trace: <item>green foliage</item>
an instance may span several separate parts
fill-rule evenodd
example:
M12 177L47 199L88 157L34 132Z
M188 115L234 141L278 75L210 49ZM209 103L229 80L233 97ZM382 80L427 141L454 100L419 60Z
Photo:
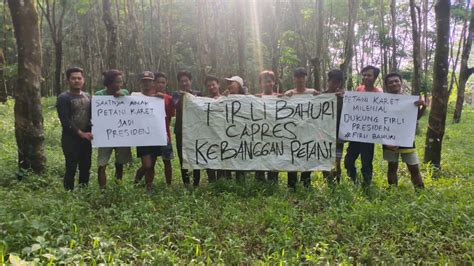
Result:
M473 133L474 108L465 107L462 123L448 126L444 140L443 169L436 177L430 167L422 164L422 172L427 188L421 191L414 192L405 166L400 166L401 178L399 188L388 188L385 179L386 163L381 160L381 151L378 146L374 163L374 187L366 193L349 182L344 174L342 185L330 187L323 180L320 173L313 174L312 189L297 188L295 193L285 187L286 175L282 173L279 186L257 183L249 173L246 184L238 184L231 180L222 180L213 184L203 183L198 189L190 190L184 189L179 178L178 161L174 160L174 179L171 188L164 184L161 163L157 168L154 194L146 194L143 187L133 187L131 179L139 163L137 159L125 169L126 175L123 183L115 183L112 177L113 169L108 169L109 179L107 190L102 193L98 189L96 174L92 174L90 187L72 192L63 191L60 177L64 171L60 142L60 128L54 107L54 98L44 99L46 150L48 161L47 173L39 177L26 172L22 181L16 180L16 150L13 124L13 100L0 107L0 218L0 263L76 264L81 263L96 265L101 263L170 264L315 264L319 263L362 264L472 264L473 201L474 175ZM416 138L419 156L423 157L424 133ZM426 129L426 116L420 123L420 129Z

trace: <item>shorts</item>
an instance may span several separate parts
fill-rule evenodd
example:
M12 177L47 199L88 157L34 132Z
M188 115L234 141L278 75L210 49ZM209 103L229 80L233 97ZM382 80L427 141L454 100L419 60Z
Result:
M398 163L400 155L401 157L403 162L404 162L409 165L415 165L419 164L419 160L417 155L416 152L402 153L386 149L383 149L383 159L389 162L396 162Z
M137 147L137 157L141 158L142 157L148 155L155 157L161 156L162 152L161 151L162 146L144 146L142 147Z
M131 162L132 158L131 149L130 147L101 147L103 148L98 148L98 166L106 166L108 163L110 159L113 150L115 150L115 164L125 164Z
M171 142L170 142L165 146L161 146L161 156L163 160L170 160L174 159L173 147Z

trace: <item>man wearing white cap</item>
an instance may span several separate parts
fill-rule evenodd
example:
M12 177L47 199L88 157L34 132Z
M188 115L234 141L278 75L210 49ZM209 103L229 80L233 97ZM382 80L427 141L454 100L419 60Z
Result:
M244 83L243 79L239 76L233 76L230 78L224 78L227 82L227 87L223 94L227 96L227 95L231 94L238 95L245 95ZM242 171L235 171L236 180L240 182L241 181L243 181L244 177L244 172ZM225 176L230 177L231 175L230 171L225 172Z
M228 85L226 90L226 94L238 94L245 95L244 84L244 83L243 79L239 76L233 76L230 78L225 78L226 81L228 81Z

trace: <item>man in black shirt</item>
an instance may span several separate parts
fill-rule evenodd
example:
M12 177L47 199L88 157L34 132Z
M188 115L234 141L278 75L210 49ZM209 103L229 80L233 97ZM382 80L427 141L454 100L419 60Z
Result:
M91 162L91 155L92 151L91 142L92 138L90 121L91 117L91 103L90 96L82 91L84 83L83 69L76 67L66 70L67 83L69 86L69 90L60 94L57 99L56 106L58 114L62 127L62 136L61 140L63 152L65 157L66 172L64 178L64 188L67 190L74 190L74 177L77 169L79 166L79 185L87 185L89 181Z
M340 182L341 174L341 160L343 151L344 143L343 141L339 139L339 128L342 109L344 89L342 88L343 80L343 72L337 69L334 69L328 72L327 87L324 93L335 93L337 97L337 110L336 133L336 167L331 171L323 171L323 175L327 181L331 184Z
M177 77L179 91L174 98L178 99L176 103L176 114L174 132L176 136L176 143L177 151L181 167L181 171L182 177L183 182L186 186L190 184L190 180L188 170L183 168L183 153L182 148L183 144L182 140L183 140L182 124L183 120L183 97L184 93L190 93L197 96L201 96L200 92L192 90L192 74L188 71L184 70L178 72ZM200 181L200 170L195 169L197 170L193 170L193 184L195 187L199 185Z

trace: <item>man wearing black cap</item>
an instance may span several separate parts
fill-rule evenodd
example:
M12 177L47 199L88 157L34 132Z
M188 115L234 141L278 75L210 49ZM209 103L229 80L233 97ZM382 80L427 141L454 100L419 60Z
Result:
M145 184L147 192L152 192L152 186L155 173L155 166L158 156L161 156L161 146L144 146L142 147L137 147L137 157L141 158L141 167L137 171L135 177L135 184L139 184L144 175L145 177ZM142 92L136 92L132 93L132 96L144 96L161 97L157 93L156 88L154 85L154 73L150 71L144 71L140 76L139 85Z
M293 80L295 88L289 90L285 92L284 96L291 96L301 94L306 94L319 95L318 91L314 89L306 87L307 79L307 73L306 69L302 67L299 67L294 70L293 76ZM296 188L297 176L297 172L288 172L288 187L292 188ZM301 172L301 180L305 187L309 187L311 182L311 172Z

